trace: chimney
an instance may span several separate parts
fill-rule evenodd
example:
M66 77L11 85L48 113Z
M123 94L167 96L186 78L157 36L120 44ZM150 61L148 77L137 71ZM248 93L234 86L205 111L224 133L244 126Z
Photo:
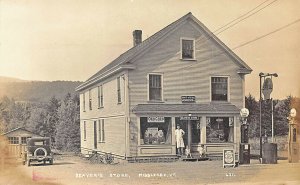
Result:
M133 42L134 46L135 46L141 43L142 41L142 30L134 30L133 33Z

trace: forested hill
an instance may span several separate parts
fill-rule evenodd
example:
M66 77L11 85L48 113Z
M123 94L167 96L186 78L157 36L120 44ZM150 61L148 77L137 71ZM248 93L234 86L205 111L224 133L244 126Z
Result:
M71 95L75 95L75 88L83 82L75 81L55 81L51 82L47 81L21 81L23 80L12 81L0 80L0 97L6 96L10 98L14 98L17 101L43 102L47 102L51 99L50 98L54 96L59 99L63 99L66 95L67 93L71 93Z

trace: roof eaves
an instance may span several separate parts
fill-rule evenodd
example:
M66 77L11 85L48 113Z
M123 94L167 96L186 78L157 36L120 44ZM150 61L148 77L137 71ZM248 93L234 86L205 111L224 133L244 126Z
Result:
M83 83L77 87L76 86L75 91L79 91L84 89L88 87L93 85L98 82L116 73L126 69L135 69L135 65L129 64L125 64L121 65L118 65L106 72L101 75L101 76L99 75Z

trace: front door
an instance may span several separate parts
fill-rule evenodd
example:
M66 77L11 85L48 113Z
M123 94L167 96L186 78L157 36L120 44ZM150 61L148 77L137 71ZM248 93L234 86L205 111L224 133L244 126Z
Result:
M94 148L97 149L97 121L94 121Z

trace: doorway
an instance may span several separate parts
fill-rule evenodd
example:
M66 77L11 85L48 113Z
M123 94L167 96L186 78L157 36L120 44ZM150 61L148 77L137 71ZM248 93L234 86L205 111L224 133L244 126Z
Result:
M94 121L94 148L97 149L97 121Z

